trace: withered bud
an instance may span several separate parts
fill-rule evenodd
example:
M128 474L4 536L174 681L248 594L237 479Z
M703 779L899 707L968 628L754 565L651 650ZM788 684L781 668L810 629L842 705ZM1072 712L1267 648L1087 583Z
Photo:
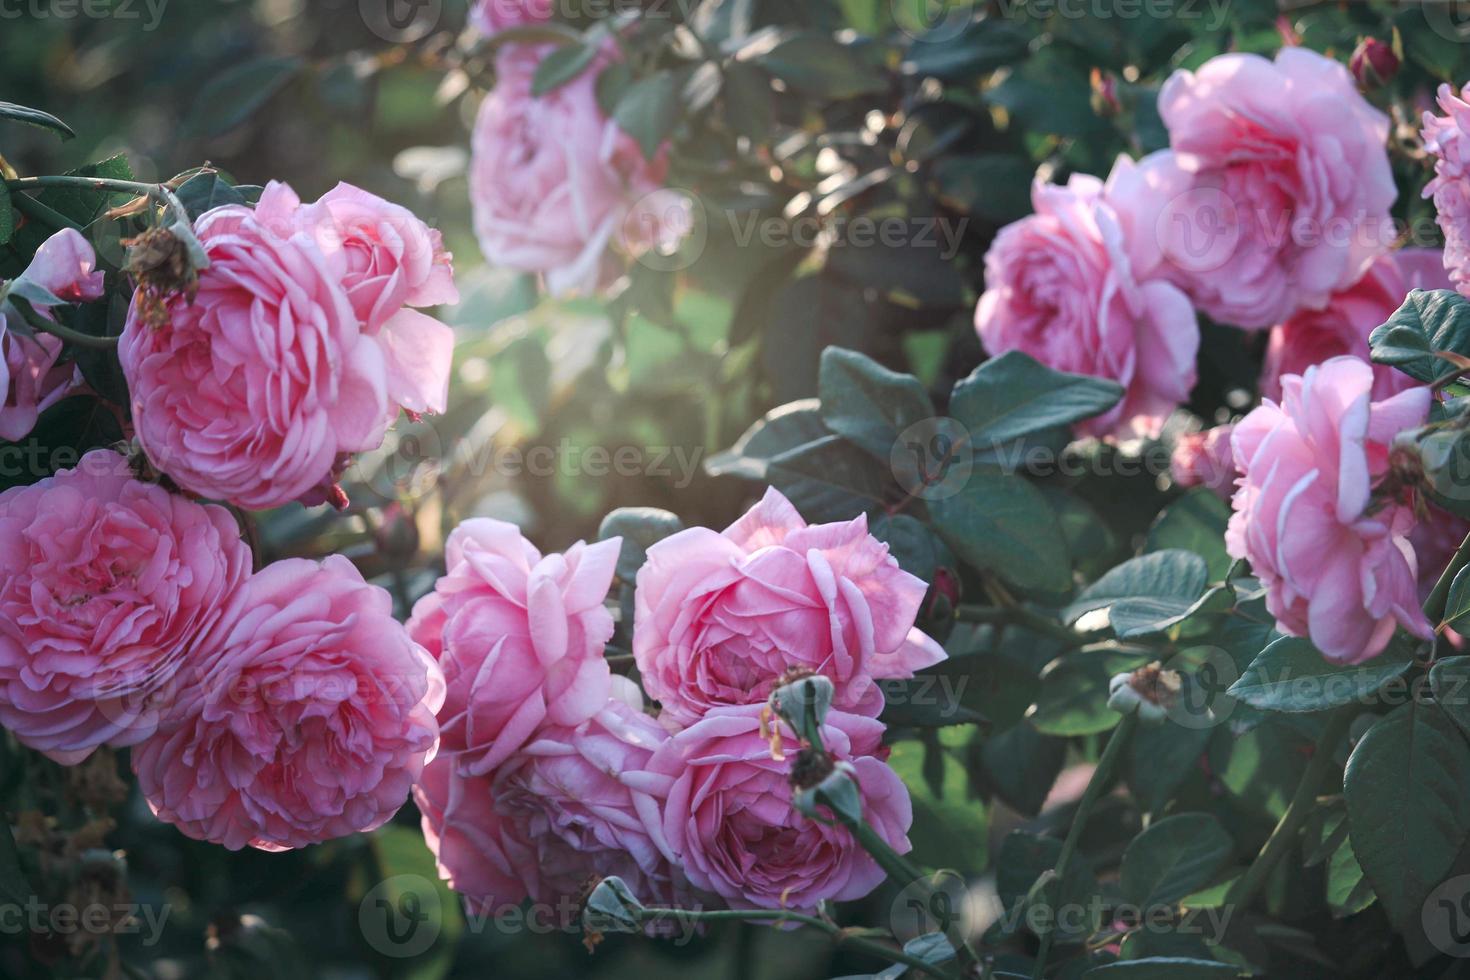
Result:
M792 763L789 779L793 787L797 790L813 789L824 781L835 770L835 763L827 753L819 751L811 747L805 747L798 752Z
M1177 702L1183 683L1182 675L1178 671L1164 669L1161 663L1156 661L1130 672L1116 675L1111 679L1109 706L1125 715L1137 712L1142 720L1149 722L1162 721Z
M137 280L139 309L145 323L154 328L165 326L169 319L167 304L172 297L182 295L191 303L198 290L198 275L187 244L170 229L158 227L123 242L129 249L127 271Z

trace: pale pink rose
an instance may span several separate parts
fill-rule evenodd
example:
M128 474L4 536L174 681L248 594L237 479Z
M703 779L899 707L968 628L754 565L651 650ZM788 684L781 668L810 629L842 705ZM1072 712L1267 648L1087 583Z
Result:
M295 230L304 231L316 241L344 286L364 334L382 346L387 370L388 397L395 405L414 413L443 413L446 409L455 335L450 327L410 307L428 307L458 302L459 295L453 279L452 256L445 250L440 232L431 228L406 209L347 183L341 183L313 204L302 207L290 217Z
M59 363L65 345L57 338L37 332L33 338L7 328L11 317L20 318L17 312L6 313L0 301L0 393L0 439L19 441L32 431L40 414L66 396L81 383L80 374L75 365ZM66 229L53 234L38 249L31 262L12 287L25 297L28 283L67 303L91 302L102 297L104 273L96 270L96 256L90 243L76 230ZM41 296L27 296L36 313L49 318L50 302Z
M1435 176L1424 188L1423 196L1433 198L1437 214L1436 219L1445 237L1444 265L1456 289L1470 296L1470 170L1470 104L1465 98L1470 91L1455 92L1449 85L1441 85L1438 92L1438 104L1444 116L1437 116L1427 110L1423 115L1423 136L1425 148L1434 158Z
M155 814L190 837L237 849L247 845L277 852L377 828L400 808L438 745L435 713L444 696L442 673L393 617L389 593L367 583L348 559L333 555L321 563L295 558L271 564L249 580L238 619L216 631L212 646L191 657L176 703L158 732L131 752L141 791Z
M596 80L602 69L617 55L614 47L575 78L539 98L530 94L534 70L552 46L515 45L500 54L496 87L482 104L473 132L470 191L475 229L485 255L492 265L543 274L552 294L594 291L617 270L608 249L615 244L633 252L654 242L667 248L669 235L647 227L650 217L664 210L644 200L663 187L668 168L668 151L662 148L650 162L635 141L603 113L597 99Z
M473 0L470 16L471 25L487 36L509 28L546 22L553 17L553 0Z
M1228 501L1234 490L1237 474L1231 444L1232 425L1221 425L1199 432L1187 433L1178 439L1171 457L1171 475L1177 485L1184 488L1203 486Z
M670 861L681 867L693 887L722 896L734 908L786 908L809 911L822 901L849 901L865 896L884 880L884 872L844 827L809 819L792 807L791 766L797 744L788 727L781 725L787 758L774 760L770 742L762 736L762 705L715 708L692 726L674 735L653 754L646 773L627 778L662 800L664 835ZM908 792L901 779L878 757L884 725L872 719L832 710L821 728L823 744L834 760L851 763L860 792L863 819L897 852L907 852L912 812Z
M381 443L389 419L388 372L381 346L364 338L345 288L315 241L300 231L288 237L277 230L298 203L289 188L275 182L266 188L255 213L243 206L225 206L202 215L194 228L211 262L199 275L197 298L173 297L168 300L169 323L157 328L146 323L135 298L120 345L120 359L129 384L137 437L152 463L189 491L251 509L268 509L299 499L330 477L340 455L373 449Z
M1188 178L1184 188L1168 200L1156 232L1182 286L1211 319L1249 329L1269 327L1301 308L1320 309L1359 278L1376 256L1388 250L1396 236L1389 210L1397 195L1386 148L1390 120L1362 98L1345 66L1303 47L1286 47L1271 61L1254 54L1231 53L1212 58L1196 71L1177 70L1160 89L1159 112L1169 132L1173 161Z
M1137 228L1135 213L1152 197L1147 172L1121 157L1106 186L1095 177L1074 175L1064 187L1037 181L1032 188L1033 214L1001 229L986 256L986 288L976 309L975 323L983 344L991 356L1018 349L1053 369L1108 379L1124 386L1125 397L1108 412L1077 424L1078 434L1122 438L1157 435L1168 415L1187 398L1195 382L1199 334L1193 309L1182 291L1159 276L1151 227Z
M634 652L646 692L662 704L664 722L674 728L693 724L712 707L763 702L790 668L807 668L832 679L837 707L877 715L884 701L874 679L905 678L946 658L942 648L913 625L928 586L900 568L884 544L869 534L865 514L850 522L808 526L783 495L771 488L760 503L721 534L706 528L686 529L653 545L637 577Z
M1260 383L1262 395L1279 401L1281 391L1280 378L1286 374L1302 374L1309 366L1343 354L1369 359L1369 334L1385 322L1400 307L1411 289L1453 289L1444 270L1439 249L1408 248L1377 258L1360 280L1346 290L1333 295L1324 310L1302 310L1272 330ZM1420 383L1406 374L1386 365L1374 365L1373 398L1381 400Z
M126 458L101 450L88 453L77 466L34 485L0 493L0 722L22 742L67 765L79 762L100 745L129 746L153 733L171 681L187 658L208 655L208 634L231 621L253 562L233 516L223 508L203 505L133 478Z
M412 636L438 658L448 684L448 697L439 716L447 744L454 745L457 770L466 775L484 775L501 766L545 725L577 726L602 710L610 695L610 673L604 649L613 632L613 620L605 604L622 542L617 538L591 545L577 543L564 554L542 555L513 525L487 518L463 522L450 536L446 548L447 574L438 580L435 589L416 604L408 627Z
M1374 484L1388 472L1390 446L1396 434L1424 423L1431 396L1427 387L1411 388L1382 401L1372 402L1373 370L1365 361L1343 355L1282 379L1283 402L1267 401L1234 427L1234 458L1242 476L1225 539L1231 557L1247 559L1267 590L1267 606L1284 633L1307 637L1333 662L1358 663L1381 652L1399 625L1423 639L1432 636L1432 628L1418 606L1418 562L1408 539L1414 524L1413 509L1392 499L1374 499Z
M476 908L486 913L530 899L545 904L578 899L590 878L618 875L643 902L671 903L684 891L681 873L665 858L660 801L633 783L632 775L645 770L653 752L669 734L650 717L618 700L611 700L592 718L574 727L546 726L494 773L478 776L460 773L448 743L426 770L414 794L423 816L423 832L443 877Z

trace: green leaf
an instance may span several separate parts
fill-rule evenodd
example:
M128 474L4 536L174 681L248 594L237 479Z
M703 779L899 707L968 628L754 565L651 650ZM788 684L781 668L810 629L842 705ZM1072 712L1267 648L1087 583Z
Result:
M1151 552L1169 549L1181 549L1194 552L1206 560L1210 581L1223 581L1233 562L1224 545L1224 535L1231 512L1230 507L1212 491L1202 487L1190 490L1164 508L1149 530L1145 550Z
M1120 874L1120 887L1125 901L1145 911L1172 904L1210 883L1229 861L1233 848L1233 841L1216 818L1208 813L1180 813L1154 823L1129 844L1123 856Z
M54 131L64 140L73 139L76 134L68 125L58 118L43 111L7 102L0 101L0 120L11 120Z
M1058 933L1054 938L1060 943L1076 943L1085 940L1097 926L1101 911L1098 882L1089 862L1082 853L1074 853L1068 865L1066 878L1041 889L1035 888L1042 875L1054 870L1062 848L1061 840L1022 830L1011 831L1002 843L996 864L996 881L997 897L1009 913L1000 920L1020 926L1045 923L1033 923L1030 915L1019 915L1017 905L1022 902L1043 903L1054 909L1067 907L1098 912L1091 922L1077 922L1075 915L1064 916L1061 925L1082 926L1075 931Z
M1327 871L1326 898L1335 918L1344 918L1361 912L1376 901L1376 896L1355 856L1350 838L1345 837L1329 859Z
M977 453L994 449L1023 436L1095 416L1111 408L1122 397L1123 389L1113 381L1054 371L1017 350L987 361L954 387L949 413L969 430L971 443Z
M936 569L941 561L941 551L948 558L948 553L933 531L916 518L907 514L881 514L872 522L870 530L874 537L888 545L890 552L904 570L927 582L933 583Z
M1470 657L1459 656L1436 660L1429 673L1430 684L1436 703L1465 733L1470 734Z
M733 62L726 66L723 94L726 120L733 132L747 137L757 145L767 141L775 121L775 97L769 75L755 66Z
M1373 330L1370 336L1372 359L1376 362L1394 366L1419 381L1432 382L1459 372L1457 367L1434 354L1443 350L1470 357L1470 302L1452 290L1415 290L1411 291L1398 310L1382 325Z
M818 99L844 99L888 91L888 82L883 73L867 66L857 52L826 34L815 31L791 31L773 28L757 33L736 55L736 62L758 65L799 92Z
M960 558L979 569L991 571L1020 588L1055 593L1067 591L1071 584L1071 571L1064 540L1045 496L1023 477L976 469L957 493L928 502L933 525L941 537Z
M1452 582L1444 615L1440 625L1449 627L1457 630L1470 621L1470 566L1466 566L1458 572Z
M806 517L815 521L848 519L857 513L878 509L892 485L887 469L856 447L834 434L780 454L770 460L766 468L766 477L770 484L781 490Z
M912 425L934 416L934 409L922 385L912 376L891 371L860 353L838 347L828 347L822 353L819 372L819 389L823 419L829 429L886 464L890 460L901 433Z
M1439 707L1411 701L1379 720L1360 741L1347 762L1344 786L1353 851L1390 917L1399 927L1418 927L1423 903L1434 887L1443 880L1470 834L1470 748L1461 732Z
M1077 736L1095 734L1113 729L1122 717L1108 705L1109 681L1118 673L1141 666L1145 658L1101 650L1082 650L1069 653L1052 662L1042 674L1042 688L1029 721L1041 733L1058 736Z
M797 448L832 436L822 420L820 400L812 398L789 403L773 409L747 430L730 449L710 457L705 463L705 472L714 477L729 475L759 482L768 482L767 472L771 459Z
M547 53L539 63L533 75L531 91L533 96L538 97L545 95L578 76L592 63L601 49L595 44L573 44L558 47Z
M647 560L647 549L659 541L683 529L684 525L678 516L668 511L650 507L629 507L614 510L605 517L599 528L599 541L620 535L622 542L616 572L618 578L627 583L634 583L638 571Z
M241 124L298 76L306 66L304 59L297 57L267 57L248 61L228 68L216 75L201 89L185 122L185 129L188 134L209 137L221 135Z
M205 171L190 178L178 187L175 195L191 217L196 220L203 214L215 208L228 205L244 205L247 198L215 171Z
M925 866L952 868L963 873L981 873L988 867L987 841L989 828L986 808L967 796L968 779L963 766L944 746L945 739L961 745L969 736L965 730L948 730L940 735L929 751L922 742L907 740L895 744L888 762L909 788L914 810L914 822L911 837L915 848L910 858ZM926 760L938 778L936 787L925 776Z
M1161 812L1179 787L1191 774L1200 770L1200 762L1212 733L1211 727L1165 724L1161 725L1141 725L1135 729L1130 746L1130 761L1127 782L1142 808L1151 813Z
M1172 957L1157 957L1144 959L1123 961L1092 968L1082 975L1084 979L1093 978L1100 980L1221 980L1244 975L1245 971L1233 965L1212 961Z
M0 182L0 245L6 245L11 239L15 229L15 215L11 205L10 192L4 184Z
M1006 224L1030 213L1029 190L1036 169L1028 158L1019 154L997 153L945 156L935 161L932 176L937 194L942 202L964 213L974 215L996 224Z
M979 755L979 775L981 783L1009 806L1026 816L1037 816L1049 795L1065 761L1067 742L1063 739L1044 735L1029 725L1021 724L982 740Z
M1267 716L1267 720L1245 732L1239 733L1223 727L1216 730L1216 737L1211 740L1209 758L1212 771L1227 790L1252 810L1263 812L1275 820L1283 814L1304 771L1312 742L1299 731L1280 720L1280 716Z
M987 18L975 22L962 31L953 34L952 28L940 30L933 41L921 36L911 46L902 68L907 75L930 76L948 80L962 80L1026 58L1031 35L1019 25L1002 18Z
M1315 712L1353 703L1363 703L1388 681L1405 673L1413 662L1393 649L1365 663L1347 666L1331 663L1307 639L1284 637L1273 642L1260 653L1228 691L1230 695L1260 710L1286 712Z
M652 160L661 145L671 132L678 117L678 84L670 71L662 71L632 83L621 97L613 114L614 122L637 142L646 158Z
M1128 561L1110 571L1085 590L1063 612L1064 619L1074 622L1086 613L1107 608L1110 624L1120 637L1138 636L1160 631L1184 619L1204 593L1208 580L1208 570L1203 558L1190 551L1171 549L1151 553Z

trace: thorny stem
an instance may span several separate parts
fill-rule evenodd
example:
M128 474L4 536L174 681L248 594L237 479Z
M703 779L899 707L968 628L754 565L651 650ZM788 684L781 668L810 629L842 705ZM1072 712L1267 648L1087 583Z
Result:
M9 295L8 300L30 327L38 331L49 334L75 346L97 349L113 349L118 346L119 337L100 337L78 332L46 318L40 314L23 298Z

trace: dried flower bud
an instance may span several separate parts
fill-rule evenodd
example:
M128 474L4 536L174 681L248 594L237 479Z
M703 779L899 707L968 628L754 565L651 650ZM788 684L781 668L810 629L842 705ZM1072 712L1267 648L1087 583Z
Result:
M1152 724L1162 722L1176 703L1182 688L1183 678L1177 671L1163 669L1160 662L1154 662L1130 672L1118 674L1110 680L1109 707L1123 715L1137 713L1142 721Z
M170 228L153 228L136 237L123 242L129 249L127 270L138 282L138 302L143 319L150 327L159 328L167 324L169 319L167 301L177 295L184 295L191 303L198 290L198 274L187 243Z

